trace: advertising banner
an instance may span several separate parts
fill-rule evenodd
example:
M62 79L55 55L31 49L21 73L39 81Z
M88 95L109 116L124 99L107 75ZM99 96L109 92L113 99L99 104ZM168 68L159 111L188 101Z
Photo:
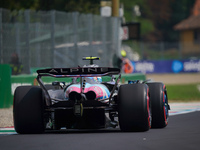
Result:
M161 60L163 61L132 61L132 66L133 64L134 69L133 73L168 73L185 73L200 72L200 60L163 60L165 61Z

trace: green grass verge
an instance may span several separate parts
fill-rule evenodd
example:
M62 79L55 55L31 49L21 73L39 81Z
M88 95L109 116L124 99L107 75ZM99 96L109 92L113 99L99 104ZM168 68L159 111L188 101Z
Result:
M168 99L171 101L182 102L199 101L200 101L200 83L196 83L198 84L184 84L170 85L166 85L167 89Z

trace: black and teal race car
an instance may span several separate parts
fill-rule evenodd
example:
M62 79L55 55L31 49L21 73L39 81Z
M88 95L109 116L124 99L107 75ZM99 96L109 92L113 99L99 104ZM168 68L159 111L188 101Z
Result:
M37 80L40 86L20 86L16 88L14 95L13 113L14 121L14 126L17 133L21 134L38 133L42 133L48 130L79 129L89 129L114 128L119 126L121 130L130 132L135 131L147 131L151 128L163 128L167 126L168 122L168 113L169 107L166 87L163 83L159 82L142 81L138 80L130 81L126 84L120 84L121 74L119 68L101 67L93 64L93 60L97 60L100 58L94 57L85 57L84 60L90 60L90 65L86 65L82 67L68 68L52 68L37 70ZM55 78L55 81L51 85L43 83L42 78L47 76ZM106 82L102 81L102 76L107 76L111 79ZM70 78L72 79L71 83L65 83L65 78ZM62 78L63 82L56 81L56 78Z

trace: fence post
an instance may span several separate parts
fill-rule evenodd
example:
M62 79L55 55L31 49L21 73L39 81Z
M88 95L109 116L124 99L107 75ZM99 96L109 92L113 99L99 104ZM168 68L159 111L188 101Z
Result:
M160 50L161 57L160 57L162 61L164 58L164 42L162 41L160 42L160 46L161 52Z
M92 46L93 32L93 18L91 14L89 14L87 15L88 25L88 30L89 38L89 42L90 54L92 54Z
M40 67L41 65L41 49L39 48L41 48L40 44L37 44L36 49L36 53L38 54L36 64L37 67ZM39 29L40 23L36 23L35 34L36 37L39 37Z
M179 59L182 59L182 44L183 43L179 42Z
M50 57L51 63L51 67L54 67L54 54L55 40L55 10L52 10L51 13L51 53Z
M139 44L140 42L140 53L142 61L143 60L147 58L144 58L144 42L140 41Z
M107 61L109 58L108 57L108 53L106 47L106 23L107 25L106 19L107 18L103 17L101 19L101 37L102 43L103 55L102 53L103 56L102 57L106 59L103 59ZM107 62L104 62L103 65L108 64Z
M29 75L30 71L30 61L31 63L30 56L30 50L29 39L30 41L29 36L29 32L30 28L29 30L30 26L30 10L25 10L24 14L25 12L25 27L26 33L25 31L26 35L26 48L25 52L26 50L25 54L26 53L25 55L26 59L24 60L26 60L24 64L26 64L24 67L25 74L26 73L28 73Z
M120 35L121 21L122 20L118 17L116 18L117 20L117 24L115 25L117 25L116 30L117 44L118 42L117 48L118 57L119 55L121 58L121 53L122 41Z
M2 27L2 8L0 8L0 64L3 63L3 52L2 39L3 30Z
M19 57L20 55L21 57L20 44L20 29L19 25L20 27L19 23L15 23L16 33L16 51Z
M112 29L112 42L111 57L113 59L109 59L110 61L109 63L112 67L113 65L113 60L114 62L113 58L115 54L117 57L121 57L121 41L120 32L121 22L120 18L116 17L112 17L111 25L110 25Z
M77 44L78 40L77 38L78 36L78 12L75 12L72 14L73 18L73 24L74 36L74 40L73 38L74 42L74 54L75 66L78 65L79 60L78 62L78 55L79 57L78 52L78 44L77 46L78 42Z

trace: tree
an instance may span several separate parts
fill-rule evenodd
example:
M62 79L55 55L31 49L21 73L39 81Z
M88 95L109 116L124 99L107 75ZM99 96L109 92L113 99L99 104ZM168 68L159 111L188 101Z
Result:
M38 0L27 0L29 1L25 0L5 0L7 1L3 0L5 1L1 0L3 1L0 3L0 8L5 8L10 10L14 10L27 9L34 9L33 7L35 6L35 2Z
M132 1L128 0L120 0L120 2L124 4L124 11L125 17L127 22L134 21L139 21L141 24L141 31L142 39L148 41L159 41L159 40L172 42L173 41L177 41L178 39L178 33L173 30L173 26L182 20L187 18L190 14L191 8L193 7L195 0L158 0L136 0ZM136 17L133 13L133 6L136 6L134 5L138 5L140 6L141 16Z
M29 9L38 10L42 10L46 11L54 9L55 10L69 12L77 11L81 13L88 13L99 14L100 6L100 0L60 0L8 0L4 1L2 0L2 1L0 4L0 8L5 8L11 10Z
M66 0L39 0L39 4L37 8L35 9L40 10L52 10L52 9L60 11L70 12L77 11L81 13L88 13L99 14L99 10L100 2L99 0L98 1L94 0Z
M153 36L157 36L157 37L152 38L152 39L172 42L173 41L177 41L178 39L178 33L173 30L173 26L182 20L187 18L190 14L190 12L194 4L194 1L196 0L189 0L191 1L185 0L179 0L181 1L173 0L159 0L161 1L153 0L148 0L148 5L150 6L152 13L151 19L153 20L155 28L154 32L151 33L153 37Z
M128 0L120 0L120 3L122 3L124 7L124 15L126 22L140 22L141 24L141 33L142 37L143 37L154 30L154 26L153 21L152 22L150 15L151 17L151 10L149 6L147 5L146 0L136 0L132 1ZM135 16L133 9L137 4L140 8L141 16Z

